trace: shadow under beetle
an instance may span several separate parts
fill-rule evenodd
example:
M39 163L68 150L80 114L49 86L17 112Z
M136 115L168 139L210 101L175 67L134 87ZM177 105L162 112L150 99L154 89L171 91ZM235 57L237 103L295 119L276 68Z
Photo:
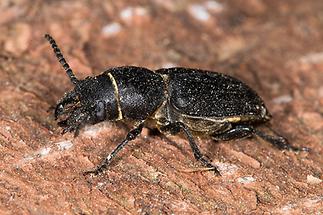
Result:
M129 132L124 140L94 169L86 172L98 174L108 167L112 160L127 143L140 135L143 127L147 122L152 120L157 128L163 133L167 132L174 135L182 131L188 140L194 155L195 159L219 174L218 170L201 152L193 137L192 132L199 134L208 135L215 140L228 140L256 135L267 141L280 149L288 149L296 151L307 151L307 148L299 148L292 146L282 136L272 136L257 130L254 126L268 121L271 117L261 98L251 88L241 81L227 75L197 69L183 68L167 68L154 71L141 67L129 66L111 68L96 76L78 80L63 56L55 41L50 35L46 34L45 37L51 45L56 56L74 85L74 90L68 92L59 100L55 109L55 120L59 119L58 125L63 128L63 132L74 132L78 136L79 129L87 124L95 124L105 120L120 121L125 120L133 122L134 129Z

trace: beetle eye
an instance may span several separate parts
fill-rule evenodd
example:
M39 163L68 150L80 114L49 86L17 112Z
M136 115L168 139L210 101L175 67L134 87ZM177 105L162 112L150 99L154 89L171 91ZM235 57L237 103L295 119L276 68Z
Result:
M105 118L106 117L105 106L104 102L100 101L99 101L96 106L95 110L96 116L98 120L103 121Z

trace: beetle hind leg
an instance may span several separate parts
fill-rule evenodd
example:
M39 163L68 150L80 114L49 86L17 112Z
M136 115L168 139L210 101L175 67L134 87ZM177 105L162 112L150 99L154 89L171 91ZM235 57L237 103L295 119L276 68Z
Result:
M297 147L293 146L283 137L276 134L275 133L276 136L269 135L261 131L256 129L249 125L238 125L227 131L219 134L215 134L211 135L213 139L218 140L216 141L222 140L227 141L225 140L230 140L240 138L250 137L254 135L256 135L266 141L270 143L277 148L283 150L285 149L295 151L309 151L309 149L305 147Z
M251 137L254 133L254 129L250 126L238 125L240 126L236 126L222 133L216 133L211 135L211 136L213 139L218 141L223 140L225 141L240 138Z
M265 133L261 131L254 129L254 134L255 134L276 147L281 150L288 149L286 150L297 151L309 151L309 148L305 147L296 147L288 143L287 139L283 137L276 134L278 136L272 136Z

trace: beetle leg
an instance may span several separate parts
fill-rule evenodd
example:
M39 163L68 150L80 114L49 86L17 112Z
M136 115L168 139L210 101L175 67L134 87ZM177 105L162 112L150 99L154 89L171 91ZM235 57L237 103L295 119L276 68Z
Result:
M240 126L235 126L235 127L223 133L217 134L215 134L211 135L213 139L218 140L225 140L223 141L234 139L248 137L252 136L254 132L254 130L253 128L249 126L239 125Z
M214 140L229 140L239 138L249 137L253 135L254 134L258 136L264 140L270 143L274 146L281 150L285 149L295 151L309 151L309 149L305 147L298 148L289 144L287 140L283 137L276 134L278 136L275 136L269 135L261 131L256 129L249 125L238 125L240 126L235 126L234 128L227 131L221 134L217 134L212 136Z
M91 170L86 171L83 173L84 175L88 174L92 174L91 173L96 175L103 172L109 165L118 152L126 146L129 141L133 140L137 137L139 136L142 131L143 125L143 123L142 122L139 126L130 131L129 132L124 140L103 160L97 167Z
M287 139L283 137L278 135L276 136L272 136L264 133L264 132L254 129L254 133L258 136L265 140L266 141L270 143L279 149L283 150L285 149L295 151L309 151L309 148L305 147L297 147L293 146L289 143L288 143Z
M174 122L176 123L171 123L167 125L160 128L161 131L168 131L173 135L181 131L181 129L184 133L189 142L191 148L193 152L195 159L203 163L203 165L209 168L215 172L216 174L221 175L217 168L213 165L211 163L201 152L193 137L193 136L190 131L185 124L184 124L180 122Z

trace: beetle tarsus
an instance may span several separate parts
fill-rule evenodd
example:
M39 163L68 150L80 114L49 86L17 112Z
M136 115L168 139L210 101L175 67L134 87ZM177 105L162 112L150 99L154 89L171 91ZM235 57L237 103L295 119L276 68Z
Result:
M205 167L210 168L209 171L213 171L214 173L215 174L221 176L221 174L216 166L215 166L211 163L209 159L208 159L203 156L198 159L196 160L199 160Z
M88 174L92 174L97 175L101 173L109 166L113 159L117 154L117 153L125 147L129 141L131 141L135 139L139 136L142 131L143 125L143 123L140 124L140 125L129 132L128 133L126 137L110 154L95 168L91 170L89 170L83 173L84 175Z

